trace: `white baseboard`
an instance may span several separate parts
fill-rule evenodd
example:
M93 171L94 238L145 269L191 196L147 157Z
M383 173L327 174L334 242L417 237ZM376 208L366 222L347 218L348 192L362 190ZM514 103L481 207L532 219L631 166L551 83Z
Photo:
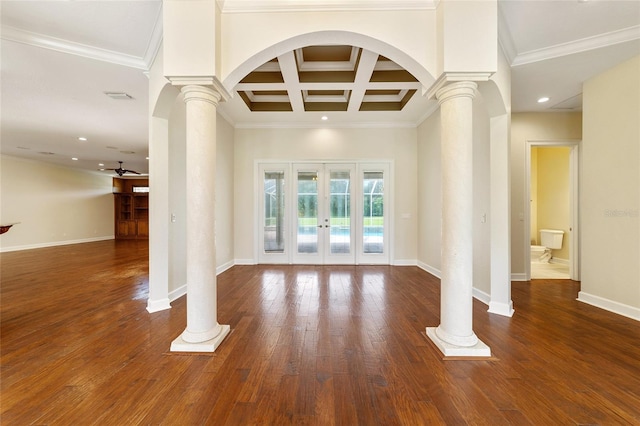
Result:
M172 302L181 297L186 295L187 289L187 285L185 284L170 292L168 296L168 301ZM234 261L230 261L220 265L216 269L216 275L219 275L229 269L235 265Z
M640 321L640 308L627 305L614 301L580 291L577 300L591 305L629 318Z
M255 265L257 264L254 259L236 259L232 262L234 262L234 265Z
M513 308L513 302L508 303L504 303L492 301L489 304L488 312L490 313L508 317L512 317L515 311Z
M171 302L172 302L181 297L185 295L186 295L187 289L187 285L185 284L170 292L169 293L168 297Z
M147 308L146 308L149 313L153 313L168 309L172 308L171 307L169 298L164 298L166 299L154 300L153 301L149 299L147 304Z
M425 263L420 261L418 261L416 265L420 268L439 279L441 278L441 272L440 270Z
M511 276L511 281L528 281L526 278L526 274L524 273L512 273Z
M555 264L553 263L558 264L569 265L570 263L568 259L567 259L552 257L549 262L550 263Z
M217 266L216 271L216 275L219 275L229 269L234 266L234 261L232 260L221 265Z
M110 235L108 236L94 237L82 239L68 240L34 244L17 246L0 247L0 252L8 252L26 250L59 246L92 242L111 240L115 239L115 235Z
M474 287L473 289L472 287L472 294L474 298L488 306L490 305L490 300L491 298L489 294Z
M393 266L416 266L417 264L417 260L413 259L398 259L394 261L393 262Z

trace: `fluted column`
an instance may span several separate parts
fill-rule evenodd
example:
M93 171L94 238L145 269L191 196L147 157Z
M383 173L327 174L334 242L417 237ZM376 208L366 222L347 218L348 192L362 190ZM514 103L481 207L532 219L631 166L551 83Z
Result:
M490 356L490 349L477 338L472 328L473 248L473 122L473 99L476 93L477 84L470 81L451 83L435 92L441 108L441 157L442 179L442 231L441 264L441 322L437 328L427 327L427 334L438 346L446 356Z
M230 331L229 325L220 325L217 321L217 292L216 269L215 224L216 131L216 108L221 98L220 93L208 87L193 85L181 88L186 106L186 268L187 290L187 328L172 344L171 351L206 352L213 352Z

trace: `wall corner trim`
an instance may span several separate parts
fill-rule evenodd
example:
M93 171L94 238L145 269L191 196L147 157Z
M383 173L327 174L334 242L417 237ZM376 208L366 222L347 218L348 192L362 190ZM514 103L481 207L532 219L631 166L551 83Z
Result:
M147 307L148 308L146 308L149 313L153 313L158 312L164 310L170 309L171 307L169 298L163 298L165 299L153 300L148 300Z

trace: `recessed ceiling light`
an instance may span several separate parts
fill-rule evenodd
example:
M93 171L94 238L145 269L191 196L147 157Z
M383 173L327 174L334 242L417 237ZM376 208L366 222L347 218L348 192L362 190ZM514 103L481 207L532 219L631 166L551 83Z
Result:
M147 155L146 159L149 160L149 157Z
M87 141L87 138L85 137L78 137L78 140L81 141Z
M79 158L75 157L70 158L74 161L78 161L78 159Z
M104 163L99 163L99 166L102 167L104 166Z
M328 120L328 117L327 116L323 116L320 118L324 121Z
M539 98L537 102L540 103L544 103L550 100L550 98L548 97L543 97Z

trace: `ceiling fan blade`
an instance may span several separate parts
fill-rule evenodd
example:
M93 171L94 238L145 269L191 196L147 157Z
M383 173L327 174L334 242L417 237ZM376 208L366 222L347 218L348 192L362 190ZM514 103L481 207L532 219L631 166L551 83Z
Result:
M127 169L123 170L123 173L132 173L140 175L141 173L131 170L125 170Z

